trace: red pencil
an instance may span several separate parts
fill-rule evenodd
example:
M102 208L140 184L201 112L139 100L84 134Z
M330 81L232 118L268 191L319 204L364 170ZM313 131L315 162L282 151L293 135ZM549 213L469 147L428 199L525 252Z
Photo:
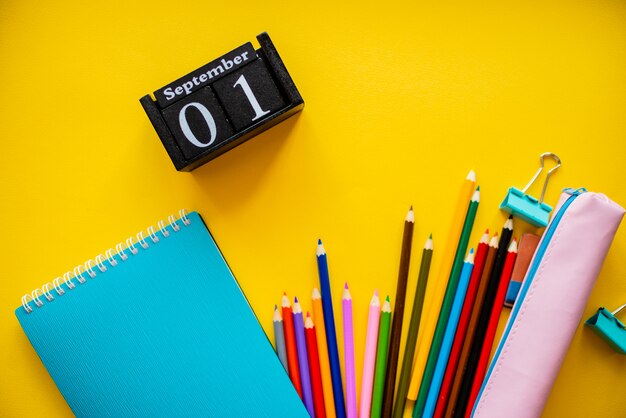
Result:
M490 317L487 330L479 359L477 370L474 379L467 408L465 414L465 418L470 418L473 408L485 376L489 358L497 329L500 316L517 254L517 243L515 238L509 246L507 255L498 286L496 295Z
M285 292L282 299L282 308L285 343L287 354L289 376L298 394L302 399L302 392L298 359L295 336L295 333L291 308L289 299Z
M478 244L474 262L474 266L467 291L449 358L433 417L439 418L443 416L451 390L454 377L458 364L460 358L461 350L466 335L471 314L478 289L489 247L489 232L487 229Z
M305 324L305 335L306 339L309 365L312 390L315 416L317 418L326 418L320 364L315 330L314 325L309 313L307 312Z

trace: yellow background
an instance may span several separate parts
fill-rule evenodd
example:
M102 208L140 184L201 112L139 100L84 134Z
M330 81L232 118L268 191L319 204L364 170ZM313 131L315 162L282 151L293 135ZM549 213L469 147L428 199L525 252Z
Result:
M409 293L412 301L421 247L431 231L435 241L435 267L462 180L470 168L476 169L482 197L472 241L473 245L486 227L499 231L505 218L498 208L508 186L523 186L536 169L540 152L553 151L564 161L549 189L547 201L555 204L560 188L584 186L626 205L623 168L626 155L626 5L620 0L568 1L403 2L333 2L199 1L195 3L147 1L68 2L4 0L0 6L0 135L0 241L0 332L0 417L67 416L72 414L23 334L13 313L22 295L183 207L203 214L264 327L272 336L271 313L284 290L303 299L303 308L310 309L309 293L316 283L315 243L321 236L328 251L336 312L340 309L340 290L344 281L350 282L355 306L357 363L361 365L367 307L373 289L394 296L403 218L412 203L417 214ZM303 112L190 174L175 171L137 99L267 30L307 103ZM545 417L619 417L625 414L624 382L626 358L617 354L591 332L580 325L545 410ZM613 309L626 301L626 227L619 231L583 317L590 317L601 304Z

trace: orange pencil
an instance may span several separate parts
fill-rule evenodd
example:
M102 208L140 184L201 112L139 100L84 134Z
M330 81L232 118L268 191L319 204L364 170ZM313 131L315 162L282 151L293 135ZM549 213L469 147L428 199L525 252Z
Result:
M305 335L306 339L309 365L312 390L315 416L315 418L326 418L321 373L320 367L318 349L316 339L316 334L314 325L309 313L307 312L305 324Z
M282 298L282 304L283 322L288 363L288 370L290 378L298 394L302 399L302 392L296 343L292 312L289 300L285 292Z
M312 306L315 329L317 337L317 342L322 382L325 410L326 416L331 417L335 417L336 415L329 359L329 354L327 348L326 330L325 325L320 291L316 287L312 293Z

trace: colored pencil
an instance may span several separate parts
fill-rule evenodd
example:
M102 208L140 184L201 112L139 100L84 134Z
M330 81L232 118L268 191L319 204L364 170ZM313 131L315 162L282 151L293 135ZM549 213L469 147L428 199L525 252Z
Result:
M420 328L422 332L418 335L417 348L411 381L407 398L411 400L416 400L437 322L450 272L452 267L457 246L462 230L470 200L475 188L476 175L472 169L466 177L460 192L446 243L438 270L430 281L432 285L428 287L426 297L427 304L425 313L422 317Z
M445 371L448 363L453 341L457 331L458 323L465 298L471 275L474 265L474 250L471 248L464 262L449 318L439 354L426 400L423 417L432 417L435 409Z
M455 372L458 364L462 346L466 336L471 313L477 294L489 247L489 231L487 230L482 237L477 248L474 265L459 320L457 329L451 349L447 367L446 368L433 417L442 417L445 411L445 407L449 396Z
M308 312L307 313L305 323L305 334L307 346L307 350L311 380L314 408L316 418L326 418L323 391L322 381L319 358L319 352L316 339L316 333L315 326Z
M432 233L427 240L424 246L421 263L415 294L409 327L406 341L404 354L398 387L393 413L394 418L400 418L403 416L410 380L415 350L425 295L433 252Z
M473 383L465 416L469 418L483 382L488 364L488 360L491 352L504 302L508 286L517 254L517 241L513 239L508 249L508 251L499 283L486 334Z
M281 363L288 373L287 351L286 353L285 339L284 334L283 321L279 311L277 305L275 305L274 310L273 321L276 350L278 356Z
M405 219L403 236L401 250L400 263L396 291L396 298L394 308L394 314L392 318L392 323L390 341L388 351L383 403L382 417L387 418L391 418L393 405L398 361L402 329L406 291L410 262L414 224L414 213L412 207L409 210Z
M472 346L478 321L483 304L486 289L498 249L498 234L496 233L489 242L489 247L483 269L478 290L470 318L467 332L457 367L454 376L452 386L447 404L445 408L445 418L451 418L455 409L463 376L464 376L470 350Z
M312 418L315 418L314 408L308 359L304 326L304 320L302 310L297 298L297 296L294 300L293 310L294 326L297 350L300 372L303 400L306 408Z
M288 364L288 369L290 378L294 387L301 398L303 396L302 391L298 358L298 355L296 345L295 332L292 311L289 300L285 293L282 298L283 323Z
M373 295L369 307L368 322L366 336L364 360L361 388L361 393L359 413L359 417L364 418L369 418L370 414L373 381L376 359L376 353L380 315L380 302L377 289Z
M476 330L467 360L466 369L461 382L453 416L457 418L463 417L469 401L469 396L476 372L480 355L484 341L492 308L493 308L498 285L502 272L513 231L513 225L512 216L510 216L505 223L500 236L499 246L485 292L484 299L476 326Z
M318 289L314 287L312 294L312 301L313 315L315 323L315 328L319 358L321 373L324 402L326 416L333 418L336 416L333 395L333 391L326 336L326 330L325 326L321 296Z
M388 345L389 341L389 332L391 320L391 309L389 296L387 296L383 305L379 325L379 329L374 379L370 417L373 418L378 418L381 416L386 372Z
M318 244L316 253L322 300L322 304L324 320L326 327L326 335L334 400L336 415L339 418L345 418L346 414L341 373L333 309L329 275L327 260L327 256L321 240L318 240Z
M353 315L352 300L347 283L345 283L342 297L343 319L344 347L344 357L346 388L346 414L347 418L357 418L356 379L356 372L354 350L354 334Z
M446 291L432 341L427 361L415 406L413 412L413 417L421 417L432 380L444 335L449 318L456 290L458 286L460 275L463 265L463 260L469 241L480 199L480 192L478 187L471 199L460 240L459 241L451 273L450 274Z

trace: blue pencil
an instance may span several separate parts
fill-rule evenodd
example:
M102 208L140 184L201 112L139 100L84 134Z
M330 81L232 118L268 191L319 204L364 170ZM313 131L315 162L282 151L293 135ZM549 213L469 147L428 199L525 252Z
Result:
M474 249L471 248L464 262L460 275L458 286L456 290L452 306L451 311L445 331L430 387L428 393L422 418L432 418L436 407L439 394L449 358L451 349L453 343L466 294L474 264Z
M311 417L315 418L313 398L308 360L308 356L304 326L304 320L302 310L296 296L294 300L293 311L293 318L299 366L304 404Z
M325 324L332 383L336 414L337 418L345 418L346 414L341 373L333 309L327 260L326 253L321 240L318 240L317 253L316 251L319 276L320 280L321 298Z

